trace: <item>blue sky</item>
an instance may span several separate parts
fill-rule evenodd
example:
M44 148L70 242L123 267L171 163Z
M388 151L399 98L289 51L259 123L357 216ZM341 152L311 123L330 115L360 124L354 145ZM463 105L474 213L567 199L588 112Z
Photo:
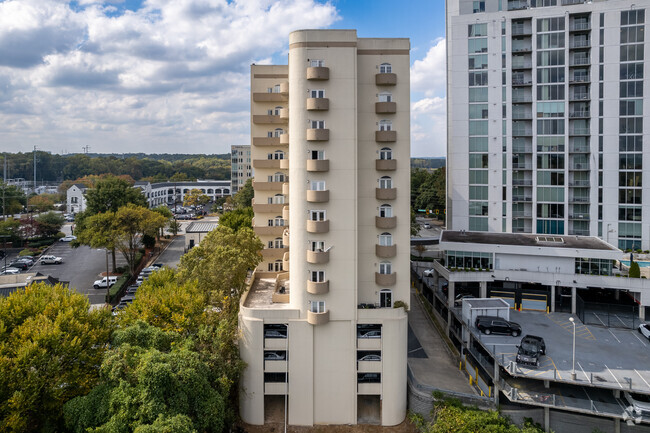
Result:
M39 149L59 153L76 153L89 144L91 152L200 153L227 153L231 144L249 144L249 63L286 62L288 32L303 28L336 28L357 29L359 37L407 37L411 39L411 132L413 156L445 156L445 103L444 0L389 1L347 0L124 0L101 1L89 0L0 0L0 151L30 151L35 144Z

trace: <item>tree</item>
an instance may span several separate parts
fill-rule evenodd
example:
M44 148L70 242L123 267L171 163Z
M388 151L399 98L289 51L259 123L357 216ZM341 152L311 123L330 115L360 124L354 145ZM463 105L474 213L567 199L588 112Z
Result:
M110 311L101 309L91 311L88 298L61 285L50 286L43 283L36 283L0 299L0 430L4 432L49 431L61 431L62 409L65 402L74 397L88 393L99 380L98 367L107 348L113 328Z
M632 261L629 270L629 277L632 278L640 278L641 274L640 273L640 267L638 263L634 261Z
M117 240L117 234L114 226L115 212L106 212L90 216L83 219L83 224L78 223L77 228L77 242L83 245L87 245L93 248L104 248L108 251L112 251L112 262L113 272L116 272L116 264L115 251Z
M199 354L191 349L191 342L172 331L164 331L140 321L130 326L117 330L114 335L112 349L104 359L101 368L101 384L93 389L88 395L71 400L65 407L66 426L73 432L120 432L125 431L141 432L180 431L221 432L224 424L224 400L213 382L210 370Z
M120 208L128 204L133 204L139 206L148 207L146 199L139 188L133 188L131 184L125 180L115 177L109 177L96 182L94 188L89 189L86 193L87 210L86 213L92 215L102 212L110 211L115 212Z
M0 221L0 235L4 236L8 236L8 238L3 238L3 242L18 242L21 240L20 227L21 225L19 220L12 218L8 218L4 221Z
M136 256L139 248L142 243L142 237L146 235L154 237L161 228L165 226L167 222L165 218L158 213L145 208L131 204L119 208L115 215L112 225L115 236L115 247L122 253L126 260L130 270L130 274L134 276L136 264Z
M30 209L39 213L51 210L54 208L55 198L51 195L45 194L31 196L28 200L28 206Z
M183 204L185 206L202 206L210 202L210 198L199 189L194 188L185 196Z
M3 215L13 215L22 212L27 202L27 198L21 189L14 185L7 185L3 183L0 183L0 207L3 211ZM4 206L3 203L3 196L4 198Z
M61 229L64 223L64 219L62 215L58 213L52 212L47 212L49 213L42 214L35 218L37 225L38 229L38 233L42 236L51 237L57 234Z
M168 227L171 233L175 236L177 235L181 228L181 224L178 221L174 219L173 219L169 221Z
M245 288L245 284L248 271L255 268L262 258L260 252L263 247L262 243L250 228L242 228L236 231L224 226L220 226L207 234L200 244L181 257L179 276L180 282L196 279L199 288L210 295L210 301L215 307L237 312L239 299Z
M172 212L166 206L162 205L152 209L152 211L157 213L164 217L169 224L172 220L173 220L174 216ZM158 239L163 236L164 232L164 227L159 230L159 231L157 235Z
M249 228L252 227L252 220L254 216L252 207L245 208L238 208L234 210L224 213L219 219L219 224L230 228L234 231L238 231L240 228L247 227Z
M252 179L249 178L244 185L233 197L233 202L237 208L244 208L252 206L252 201L254 197L254 192L252 184Z

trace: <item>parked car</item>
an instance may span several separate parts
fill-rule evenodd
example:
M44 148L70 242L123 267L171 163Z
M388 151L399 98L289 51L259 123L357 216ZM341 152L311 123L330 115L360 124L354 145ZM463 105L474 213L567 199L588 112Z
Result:
M431 227L430 223L424 223L423 226L424 229L430 229Z
M29 256L21 256L15 259L14 258L14 262L19 262L27 264L27 266L31 266L34 264L34 260L33 257Z
M19 269L23 271L27 270L29 267L30 266L26 263L28 262L20 261L17 260L12 262L9 265L10 267Z
M546 346L543 338L538 336L530 335L525 335L518 346L518 351L516 357L516 362L519 364L523 364L536 367L539 367L539 358L546 354Z
M366 331L361 331L358 336L358 338L381 338L381 331L379 330L368 330Z
M432 277L434 274L435 270L432 268L433 269L428 269L424 270L423 275L425 277Z
M458 307L462 306L463 300L466 299L473 299L474 297L473 295L464 293L466 294L460 294L456 296L454 302L454 306Z
M358 361L381 361L381 356L376 354L368 354L358 359Z
M264 334L264 338L280 338L285 339L288 337L287 336L286 332L284 332L277 330L269 329L271 330L265 330Z
M269 351L265 351L264 354L264 360L285 360L286 356L286 352L282 351L282 352Z
M129 295L133 295L137 292L138 288L138 286L132 285L134 286L129 286L126 291L126 294Z
M138 275L138 277L136 279L135 284L136 286L140 286L144 281L145 279L142 275Z
M650 339L650 325L646 324L640 324L638 328L638 331L645 337L649 339Z
M624 395L627 400L632 406L633 410L636 415L640 416L644 414L646 415L650 414L650 395L638 394L633 394L625 391Z
M1 275L13 275L18 274L22 271L20 269L7 266L9 267L4 268L0 274Z
M96 289L102 288L106 288L107 286L107 278L103 277L102 279L94 281L93 286ZM109 276L108 281L109 287L114 285L117 281L117 277L113 276Z
M489 335L493 333L511 335L515 337L521 335L521 326L517 323L508 321L502 318L494 316L478 316L475 321L475 325L477 329L487 335Z
M62 264L63 260L61 257L59 257L52 255L44 255L40 257L40 263L41 265L50 264Z
M64 237L59 239L60 242L71 242L77 239L77 237L73 235L68 235Z

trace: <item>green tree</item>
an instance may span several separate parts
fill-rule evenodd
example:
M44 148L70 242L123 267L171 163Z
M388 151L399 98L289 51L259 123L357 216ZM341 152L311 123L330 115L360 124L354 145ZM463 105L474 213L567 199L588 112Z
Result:
M135 271L137 251L142 244L142 238L146 235L154 237L167 223L166 219L158 213L145 208L131 204L128 204L118 209L112 222L113 232L115 235L115 247L122 253L126 260L129 267L130 274L133 275Z
M115 212L110 212L101 213L83 218L83 223L78 223L76 232L77 234L77 243L95 248L104 248L112 253L112 264L113 272L116 272L116 260L115 253L117 241L117 234L114 227Z
M93 188L87 190L86 195L87 209L86 213L90 215L108 211L117 212L118 209L128 204L133 204L137 206L148 207L146 199L139 188L135 188L126 180L115 177L109 177L104 179L98 180Z
M191 349L191 342L183 339L179 334L172 331L164 331L140 321L130 326L117 330L114 335L112 350L106 356L101 367L101 384L93 389L88 395L71 400L65 407L66 426L75 433L90 432L139 432L180 431L221 432L224 424L224 399L211 380L212 375L207 364L201 360L201 355Z
M640 273L640 267L638 263L634 261L632 261L632 262L629 269L629 277L632 278L640 278L641 274Z
M30 210L40 213L52 210L54 208L55 198L51 195L45 194L31 196L28 200L28 206Z
M110 311L102 309L90 311L88 298L60 285L52 286L37 282L4 298L0 298L0 432L24 432L33 431L52 432L61 431L62 409L65 402L74 397L88 393L98 382L98 367L108 346L113 328Z
M3 221L0 221L0 233L3 237L2 239L3 243L6 242L19 242L21 239L20 225L21 226L20 220L15 219L10 217ZM9 236L5 239L4 236Z
M231 211L224 213L219 219L219 224L230 228L235 231L245 227L250 228L252 227L252 220L254 216L252 207L248 207L244 208L237 208Z
M56 235L61 229L64 223L64 219L62 215L58 213L53 212L49 212L40 215L34 219L36 219L39 235L49 237Z
M233 197L233 202L237 208L244 208L252 206L252 201L254 197L254 192L252 184L252 179L249 178L244 185Z
M199 288L212 296L210 300L213 305L223 310L237 311L239 299L245 288L245 284L248 271L255 268L262 258L260 252L263 247L262 243L250 228L242 228L236 231L224 226L220 226L207 234L200 244L181 257L179 276L180 282L196 279Z
M185 196L183 204L185 206L202 206L210 202L210 198L199 189L194 188Z
M151 210L159 214L165 218L168 224L173 220L174 216L172 212L166 206L162 205L161 205ZM159 230L159 231L157 235L158 238L162 237L164 233L164 227Z
M170 231L174 236L177 235L181 228L181 224L175 219L171 219L168 224L168 228Z
M0 207L3 211L3 215L13 215L22 212L22 211L27 203L27 198L20 188L19 188L14 185L7 185L0 182Z

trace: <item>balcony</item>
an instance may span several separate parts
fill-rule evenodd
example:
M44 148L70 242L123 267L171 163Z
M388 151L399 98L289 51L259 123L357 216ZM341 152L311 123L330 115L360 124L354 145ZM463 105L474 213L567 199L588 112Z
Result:
M531 202L532 200L532 196L513 196L512 201L515 202Z
M532 218L532 213L530 212L513 212L512 216L516 219L528 219Z
M591 45L590 40L588 39L572 39L574 40L570 40L569 48L583 48L590 47Z
M378 114L392 114L396 113L396 102L376 102L375 105L375 112Z
M357 383L357 395L381 395L381 383Z
M581 236L589 236L590 234L589 230L583 230L575 229L573 230L569 230L568 234L570 235Z
M532 137L532 127L531 129L521 128L513 128L512 132L512 136L515 137L519 136L520 137Z
M282 212L282 216L285 221L289 221L290 212L289 211L289 206L287 205L282 205L281 212Z
M276 213L282 212L283 207L286 205L282 204L270 203L255 204L253 201L253 211L256 213Z
M279 115L281 120L287 121L289 118L289 109L287 108L282 108Z
M532 44L513 44L512 52L516 53L521 53L532 52Z
M282 185L282 194L286 196L288 196L290 191L290 187L288 182L284 182Z
M329 67L308 67L306 73L306 80L314 80L318 81L329 80Z
M528 77L514 77L513 75L512 81L512 85L515 86L532 86L532 78Z
M524 0L516 0L514 1L509 1L508 4L508 9L509 11L526 9L530 7L528 1Z
M253 145L256 146L277 146L282 143L281 142L281 137L254 137L253 140Z
M290 94L289 93L289 82L287 81L283 81L285 82L280 83L280 93L286 95Z
M512 98L512 102L515 103L531 103L532 101L532 94L517 94L513 91Z
M375 75L375 81L377 86L392 86L396 85L397 81L397 77L396 74L392 73L379 73Z
M325 264L329 262L329 251L315 251L307 250L306 261L312 264Z
M581 83L590 82L590 74L575 74L569 77L569 83Z
M279 139L279 143L284 145L288 145L289 143L289 134L287 133L283 133L285 134L280 135Z
M311 203L324 203L329 201L329 190L318 191L316 190L307 190L306 193L306 200Z
M281 248L265 248L261 250L262 257L266 261L270 261L281 260L286 252L288 252L288 248L285 247Z
M590 23L591 22L587 21L582 22L576 21L570 23L569 31L581 31L590 30L591 28Z
M357 372L363 373L368 372L370 373L375 372L382 371L382 362L380 361L357 361Z
M259 191L281 191L282 189L282 182L267 182L257 181L253 180L252 185L254 190Z
M309 141L328 141L329 139L329 129L307 129L306 134L306 140Z
M388 160L384 159L377 159L376 162L376 170L379 171L392 171L396 170L397 166L397 160L393 159Z
M264 349L271 350L286 350L287 348L287 339L285 338L265 338L264 341Z
M376 216L375 218L375 222L376 228L383 229L392 229L396 227L396 217L382 217Z
M329 220L319 221L307 220L306 224L306 228L307 232L312 233L325 233L329 232Z
M283 241L283 245L288 246L290 246L290 234L289 229L285 227L285 231L284 229L282 235ZM288 261L288 256L287 259Z
M288 100L288 96L285 94L278 93L258 92L254 92L253 95L253 102L285 102Z
M375 249L376 256L380 258L391 258L396 256L396 245L385 246L383 245L376 244Z
M381 200L392 200L396 199L397 194L396 193L396 188L376 188L376 199Z
M532 68L532 62L528 61L529 62L524 61L520 61L516 62L512 61L512 68L513 70L530 69Z
M290 161L289 159L283 159L281 160L280 161L280 169L288 170L289 169Z
M312 325L320 325L327 324L329 321L329 310L321 313L315 313L311 311L307 310L307 322Z
M589 65L590 63L590 57L588 56L575 56L571 58L570 62L570 66L574 66Z
M256 159L258 160L253 160L253 167L259 169L265 168L274 169L280 169L280 161L282 160L276 159Z
M513 162L513 167L512 165L513 170L532 170L532 163L522 162L517 163Z
M327 159L321 160L311 159L306 160L306 170L309 172L325 172L329 171L329 160Z
M577 110L569 112L569 116L571 118L589 118L590 116L590 110Z
M287 122L283 119L281 119L279 115L253 115L253 123L256 124L282 124Z
M329 293L329 280L321 282L307 281L307 292L314 295L323 295Z
M589 221L590 219L590 215L588 214L570 214L569 217L569 219L574 220L580 220Z
M585 180L575 180L569 181L569 186L574 187L590 187L590 180L589 180L583 179Z
M513 109L512 115L512 119L517 120L532 120L533 114L532 116L532 111L514 111Z
M569 166L569 170L578 171L589 171L590 169L590 164L587 162L583 162L585 163L575 163Z
M590 198L586 196L573 196L569 198L569 203L588 203L590 202Z
M284 226L254 226L253 231L259 236L273 236L277 237L281 236L285 228Z
M329 110L329 98L307 98L306 103L306 109L309 111L324 111Z
M516 186L532 186L532 179L513 179L512 183Z
M581 127L577 127L575 128L571 128L569 131L569 135L575 135L579 136L583 135L585 136L590 135L590 130L589 128Z
M514 24L513 22L512 26L511 35L514 36L519 36L532 35L532 27L531 25L519 24Z
M395 142L396 140L396 131L391 130L387 131L383 130L385 131L375 131L375 141L378 142Z
M522 153L520 154L532 153L532 145L520 145L514 146L513 144L513 148L512 152L515 153Z
M376 272L375 275L375 281L377 285L386 287L390 286L394 286L396 283L396 273L394 272L390 274L383 274Z

